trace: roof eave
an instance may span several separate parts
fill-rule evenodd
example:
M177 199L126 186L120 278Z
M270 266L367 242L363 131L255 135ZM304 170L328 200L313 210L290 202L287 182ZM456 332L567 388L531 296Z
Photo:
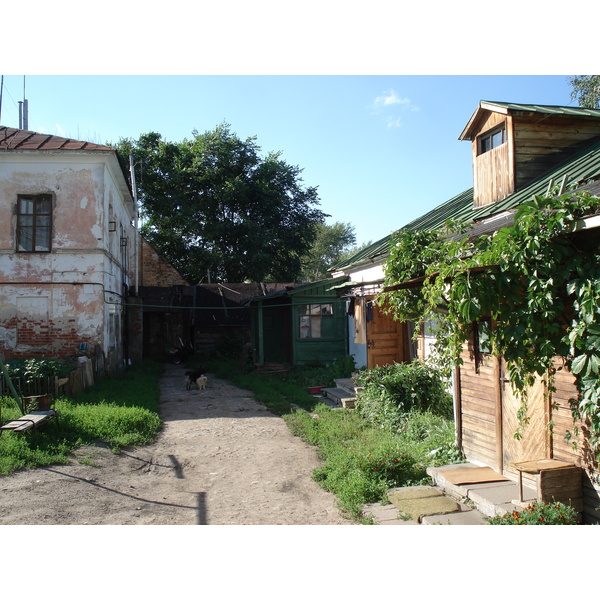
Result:
M482 100L464 128L458 139L461 141L467 140L471 141L473 137L471 133L482 112L485 111L495 112L506 115L509 111L507 107L501 106L489 101Z

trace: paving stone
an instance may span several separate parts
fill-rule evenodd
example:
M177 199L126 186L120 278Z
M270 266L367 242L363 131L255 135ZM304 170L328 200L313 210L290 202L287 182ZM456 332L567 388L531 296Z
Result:
M454 513L438 515L430 515L423 517L421 523L425 525L484 525L488 524L484 516L477 510L471 510Z

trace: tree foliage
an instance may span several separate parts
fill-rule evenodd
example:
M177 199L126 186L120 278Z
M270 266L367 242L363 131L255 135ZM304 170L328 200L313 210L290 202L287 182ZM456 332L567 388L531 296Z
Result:
M386 286L393 286L417 278L422 278L422 287L392 290L383 294L398 319L421 322L433 318L439 320L438 346L448 363L461 364L460 351L470 335L472 325L481 318L490 317L501 326L493 328L490 335L493 352L506 360L512 389L522 399L521 418L525 414L527 390L538 374L548 376L551 392L557 357L564 357L566 364L576 376L580 394L572 403L573 415L589 421L592 445L597 445L600 435L600 254L598 244L574 232L581 218L599 211L600 199L584 192L557 197L538 196L520 206L515 215L513 225L500 230L494 235L471 237L463 224L450 224L443 230L428 232L399 231L395 235L386 268Z
M589 108L600 108L600 75L581 75L568 78L572 88L571 95L571 100L577 100L580 107Z
M142 218L141 232L151 244L193 284L209 278L213 281L295 281L300 275L302 258L314 242L318 226L327 216L316 207L319 203L316 187L303 187L300 169L283 161L279 153L271 153L262 158L254 137L243 140L231 132L228 124L223 124L210 131L200 134L194 130L192 138L176 143L165 141L160 134L152 132L140 136L138 140L122 139L116 146L122 158L133 153Z
M348 251L356 241L356 237L353 226L348 223L337 222L332 225L322 223L317 226L316 238L309 252L303 259L302 272L302 282L313 282L327 277L329 269L343 257L344 253Z

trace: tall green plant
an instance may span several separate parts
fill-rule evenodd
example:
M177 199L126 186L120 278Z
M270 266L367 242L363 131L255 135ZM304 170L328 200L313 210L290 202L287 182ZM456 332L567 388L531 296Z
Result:
M528 389L538 375L549 375L549 391L553 391L554 360L556 356L565 357L567 366L577 377L580 395L572 404L574 416L589 420L592 445L597 447L600 434L600 254L595 244L573 236L580 219L600 210L600 199L584 191L555 197L537 196L519 206L514 218L514 225L500 230L494 235L471 237L463 224L450 224L443 230L428 233L403 231L396 235L386 267L386 285L393 288L382 296L400 320L425 321L435 317L441 324L438 346L449 361L460 365L460 352L471 333L472 323L489 316L502 325L489 332L492 351L506 359L511 386L522 402L521 416L525 415ZM422 278L422 287L406 290L392 287L416 277Z

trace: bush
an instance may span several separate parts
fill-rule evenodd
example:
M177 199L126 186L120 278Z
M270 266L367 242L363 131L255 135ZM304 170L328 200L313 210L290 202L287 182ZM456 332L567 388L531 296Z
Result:
M575 510L571 507L560 502L547 502L535 501L521 511L514 511L506 515L489 518L488 522L493 525L574 525L578 524L578 516Z
M12 359L6 365L10 376L16 378L21 378L28 382L30 382L37 378L50 376L65 377L73 368L73 363L52 359L30 358L26 359Z
M440 369L416 360L411 363L386 365L358 373L357 380L358 384L363 387L357 398L357 410L368 420L374 424L390 429L396 429L402 421L402 415L413 410L426 411L452 419L452 397L446 390L447 384Z

